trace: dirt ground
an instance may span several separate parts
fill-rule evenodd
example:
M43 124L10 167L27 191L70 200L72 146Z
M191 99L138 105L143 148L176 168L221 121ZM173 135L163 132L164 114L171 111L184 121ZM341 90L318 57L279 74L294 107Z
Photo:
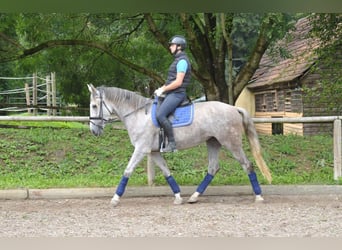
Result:
M255 203L253 197L249 195L219 196L202 196L197 204L173 205L173 196L149 197L122 197L120 205L114 208L110 205L110 199L106 198L86 199L76 199L4 200L0 201L0 237L139 237L262 237L342 237L342 194L330 194L328 195L266 195L264 203Z

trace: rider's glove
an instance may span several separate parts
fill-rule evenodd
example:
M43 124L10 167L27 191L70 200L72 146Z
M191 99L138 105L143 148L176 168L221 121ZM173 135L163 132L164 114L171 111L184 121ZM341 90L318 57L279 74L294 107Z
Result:
M162 87L161 87L157 89L156 89L154 93L156 96L160 97L162 95L164 91Z

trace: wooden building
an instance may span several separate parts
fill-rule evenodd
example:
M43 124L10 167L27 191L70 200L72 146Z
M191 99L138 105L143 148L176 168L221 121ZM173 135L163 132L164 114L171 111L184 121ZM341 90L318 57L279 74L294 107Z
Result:
M318 41L308 37L307 35L311 27L308 18L303 18L298 21L294 30L288 33L288 36L280 42L281 47L285 48L289 55L285 58L275 57L266 52L262 58L258 69L255 73L250 84L247 87L247 92L250 91L253 97L255 112L251 113L256 117L268 118L275 117L292 117L321 116L334 115L328 113L324 106L315 102L315 98L307 99L303 88L311 88L317 86L317 81L321 76L310 69L319 62L313 51L320 45ZM272 124L268 123L262 124L258 123L256 126L259 133L266 134L292 134L306 135L320 133L331 133L332 129L332 124L328 123L302 123L298 124L288 123L287 124L277 123Z

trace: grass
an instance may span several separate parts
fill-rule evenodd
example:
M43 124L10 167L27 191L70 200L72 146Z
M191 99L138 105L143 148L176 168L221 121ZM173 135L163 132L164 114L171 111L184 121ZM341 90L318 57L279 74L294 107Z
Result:
M14 128L0 128L0 189L21 188L48 188L71 187L111 187L117 185L133 151L126 130L113 129L111 125L107 126L102 136L96 137L91 134L87 125L68 122L26 123L20 122L22 129ZM327 135L312 136L304 137L291 135L289 136L260 136L260 142L263 149L263 155L273 175L273 184L342 184L341 180L333 181L333 154L332 137ZM175 178L180 185L198 185L206 173L207 169L207 152L204 144L197 147L171 154L164 155ZM247 176L228 151L224 150L220 153L220 170L213 180L212 185L240 185L249 184ZM146 158L139 165L130 179L129 186L147 185L146 167L147 163ZM156 185L166 185L166 182L160 171L156 168ZM249 148L248 143L244 140L244 148L249 158L253 160ZM260 182L266 185L266 181L257 170Z

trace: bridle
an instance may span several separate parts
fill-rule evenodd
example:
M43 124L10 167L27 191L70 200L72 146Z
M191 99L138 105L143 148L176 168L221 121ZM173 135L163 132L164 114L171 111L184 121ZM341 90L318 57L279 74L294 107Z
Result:
M100 101L100 107L99 115L95 117L90 116L89 119L90 120L89 122L94 125L102 129L104 128L105 124L119 120L118 118L114 118L110 119L104 118L103 111L103 106L111 115L115 113L116 112L111 111L110 109L105 102L103 98L103 94L102 91L99 91ZM147 107L149 103L145 103L145 104L130 112L122 116L124 117L124 118L129 116L141 109L144 108L145 108L145 114L147 114ZM101 124L100 125L93 122L92 120L101 120Z
M99 91L100 99L100 105L99 110L100 108L99 115L95 117L89 116L90 123L102 129L104 128L105 124L117 120L115 119L110 119L104 118L103 111L103 106L110 114L114 114L113 113L109 108L103 99L103 96L102 91ZM101 124L100 125L93 122L92 120L101 120Z

